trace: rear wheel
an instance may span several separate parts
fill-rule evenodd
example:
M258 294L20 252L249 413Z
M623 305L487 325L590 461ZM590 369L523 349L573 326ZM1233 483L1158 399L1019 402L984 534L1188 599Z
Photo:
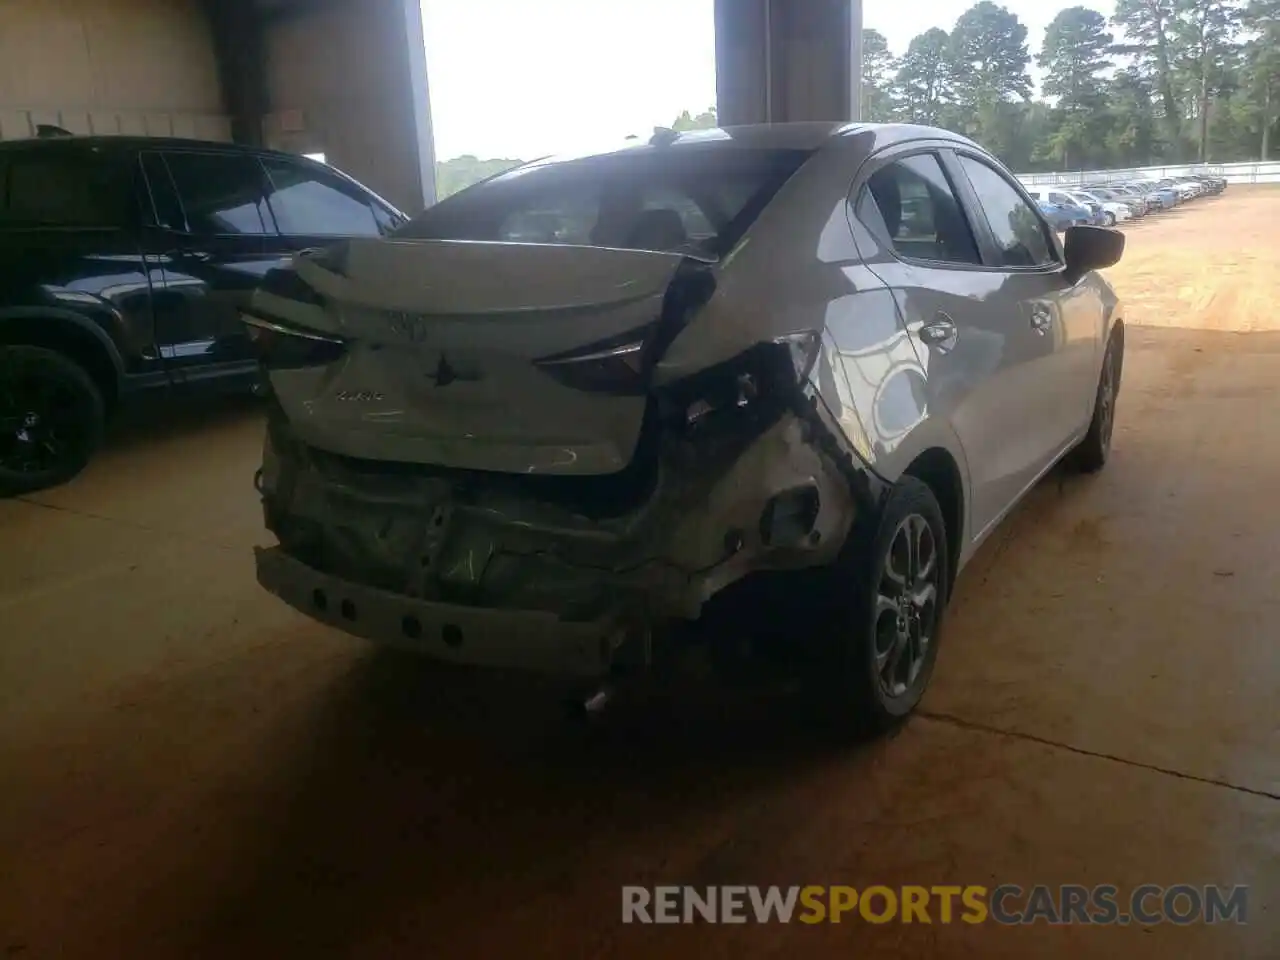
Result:
M1107 210L1104 214L1104 225L1108 227L1113 227L1116 223L1116 217L1114 213Z
M946 528L938 502L928 484L907 475L896 486L877 517L861 517L856 523L822 593L824 612L816 632L822 651L813 680L824 718L845 732L872 733L883 731L904 719L919 703L933 672L949 585L949 557Z
M13 495L38 490L67 481L83 469L102 440L105 418L104 401L100 390L86 371L64 355L42 348L19 345L0 347L0 495Z

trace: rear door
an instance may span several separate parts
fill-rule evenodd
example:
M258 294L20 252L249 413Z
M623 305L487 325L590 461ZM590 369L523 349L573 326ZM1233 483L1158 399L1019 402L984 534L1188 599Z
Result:
M278 253L270 250L267 240L275 228L266 201L265 174L255 156L239 152L165 150L144 152L143 162L156 206L158 225L148 238L148 252L162 263L162 279L154 292L156 326L160 349L176 379L188 382L240 373L252 375L253 351L240 315L266 272L281 261Z
M855 186L855 217L881 244L882 253L867 258L870 266L892 290L925 372L924 389L929 416L948 420L964 451L971 483L970 528L975 537L995 522L1035 474L1045 455L1037 430L1029 421L1026 404L1035 388L1026 368L1044 348L1044 341L1007 304L1008 272L991 267L984 255L986 223L975 222L973 205L962 202L970 190L956 167L947 165L946 146L908 145L872 157Z
M1084 429L1095 392L1104 311L1096 288L1088 283L1067 283L1062 252L1032 203L1016 185L1016 181L987 157L976 152L958 151L949 158L969 188L966 201L976 208L974 219L980 224L988 267L1003 277L1002 294L996 304L1008 317L1013 337L1009 345L1020 352L1020 378L1013 384L1007 400L1021 404L1026 414L1028 451L1034 458L1027 484L1050 466Z

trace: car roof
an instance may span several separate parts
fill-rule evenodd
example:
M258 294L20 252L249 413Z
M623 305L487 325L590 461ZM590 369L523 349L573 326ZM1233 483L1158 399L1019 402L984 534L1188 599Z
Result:
M196 150L204 152L236 153L259 156L276 156L295 160L307 158L295 154L263 147L219 141L172 137L152 137L136 135L106 135L62 135L22 138L0 141L0 151L35 149L72 145L94 148L129 150Z
M807 121L740 125L684 131L657 128L650 138L634 137L610 148L571 154L550 155L523 165L528 167L589 160L612 156L701 149L769 149L815 151L857 141L863 150L869 137L872 151L901 142L923 139L950 141L959 145L978 146L972 141L953 132L929 126L899 123L858 123L826 121Z

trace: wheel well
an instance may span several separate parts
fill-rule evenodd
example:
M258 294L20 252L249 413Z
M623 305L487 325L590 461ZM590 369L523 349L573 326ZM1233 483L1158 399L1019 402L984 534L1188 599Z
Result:
M953 583L956 576L964 530L964 502L963 485L960 472L952 456L943 448L931 448L915 458L905 472L928 485L939 503L946 526L949 557L949 578Z
M0 345L24 345L44 348L60 353L79 364L89 375L101 392L107 408L112 408L118 398L119 388L118 372L108 352L94 335L69 322L46 317L11 319L0 324Z

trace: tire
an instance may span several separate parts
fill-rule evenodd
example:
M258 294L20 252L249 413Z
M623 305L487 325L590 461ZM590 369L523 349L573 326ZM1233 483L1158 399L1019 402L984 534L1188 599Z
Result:
M821 648L811 682L822 721L842 735L876 735L898 725L915 709L933 674L950 582L950 559L945 522L938 502L928 484L906 475L896 485L877 516L865 516L856 521L836 563L827 572L832 578L823 591L824 603L814 636ZM914 572L904 547L916 543ZM903 603L902 598L913 590L922 603Z
M1114 213L1108 211L1104 213L1104 226L1109 227L1114 227L1116 224L1116 217Z
M1074 466L1082 472L1093 473L1100 471L1109 459L1116 407L1122 376L1124 344L1122 333L1118 330L1110 338L1105 352L1096 393L1093 413L1087 433L1073 453Z
M102 441L105 423L105 407L102 393L88 373L79 364L60 353L39 347L17 345L0 347L0 495L11 496L47 488L69 480L84 468Z

